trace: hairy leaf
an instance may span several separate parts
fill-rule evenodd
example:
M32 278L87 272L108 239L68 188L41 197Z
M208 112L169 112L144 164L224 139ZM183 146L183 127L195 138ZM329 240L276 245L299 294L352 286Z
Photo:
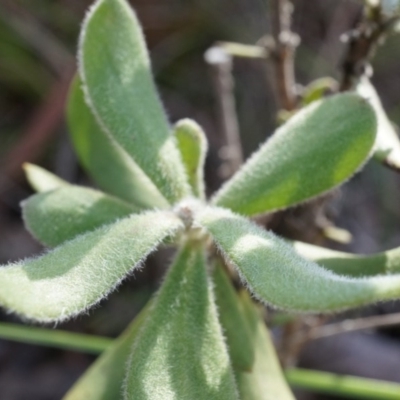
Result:
M226 340L233 367L238 370L251 371L254 361L254 350L252 342L252 334L248 325L236 292L231 283L229 278L220 263L217 261L213 273L213 279L215 287L215 292L216 302L219 313L219 318Z
M125 373L127 359L132 345L138 334L139 330L147 316L149 304L147 305L119 338L117 338L114 342L91 366L80 378L64 397L63 400L123 400L123 395L122 390Z
M69 95L67 113L71 137L76 151L83 166L100 188L110 193L142 208L164 208L168 207L168 202L145 174L125 151L101 129L95 118L85 102L80 80L78 76L73 81Z
M367 77L362 77L356 89L359 94L369 102L375 111L378 124L377 136L375 146L375 152L374 157L381 161L383 161L396 169L400 169L400 140L396 131L393 125L389 119L383 107L378 94L373 86Z
M383 300L395 299L400 297L400 274L395 275L364 278L353 278L338 275L300 257L291 246L271 233L263 230L251 222L224 209L206 208L198 213L195 220L209 232L227 260L237 267L243 279L247 283L249 288L257 297L265 302L281 309L303 312L330 312L364 305Z
M314 103L300 111L276 132L247 162L230 181L228 181L214 197L213 204L231 209L236 212L247 215L254 215L292 206L319 195L341 184L352 176L361 166L370 155L375 138L376 122L373 110L366 101L353 94L340 94Z
M297 253L308 259L316 262L320 265L338 274L352 276L369 276L374 275L400 273L400 247L383 252L370 255L360 255L337 251L301 242L294 242L293 245Z
M241 371L236 371L236 375L240 394L242 399L249 400L293 400L295 399L286 382L281 369L271 337L259 312L247 293L243 291L241 294L241 304L247 317L247 322L251 336L251 341L255 355L255 361L251 372Z
M84 22L80 39L79 54L79 68L87 100L99 123L106 133L120 144L155 184L166 198L173 203L191 193L185 172L168 123L157 94L150 69L150 63L141 29L136 17L125 0L98 0L92 8Z
M105 194L99 191L73 185L48 192L37 194L22 202L23 216L26 227L34 237L47 246L54 247L81 234L95 229L103 225L111 223L120 218L138 211L135 207L118 199Z
M233 375L219 322L212 292L207 276L204 250L191 242L179 253L158 294L137 339L134 344L130 361L128 365L126 381L126 399L143 400L179 400L183 399L210 400L229 400L238 399Z
M176 137L178 148L180 151L185 168L187 176L193 192L197 197L204 199L205 195L204 180L204 165L207 149L207 139L201 127L196 122L189 119L185 119L178 122L175 126L174 133Z
M0 267L0 304L9 310L27 318L43 322L58 321L77 315L98 302L119 284L122 279L133 270L138 268L143 261L157 246L161 241L183 228L182 222L172 213L158 211L131 216L78 237L62 245L40 257L26 260Z
M43 168L39 166L32 164L28 163L24 163L23 167L28 181L31 187L37 192L44 192L52 190L61 187L68 186L69 183Z

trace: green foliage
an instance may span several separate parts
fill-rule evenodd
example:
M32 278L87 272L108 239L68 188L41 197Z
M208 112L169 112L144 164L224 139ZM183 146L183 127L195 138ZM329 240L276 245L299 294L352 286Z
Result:
M233 400L238 398L232 370L219 323L213 295L207 274L205 253L202 247L195 243L187 243L178 255L168 275L149 312L148 316L132 349L132 355L128 366L126 380L126 399L144 400L153 399L166 399Z
M113 222L118 219L138 211L135 207L118 199L92 189L69 185L68 187L64 187L35 195L22 203L23 216L26 227L34 237L47 246L54 247L74 238L79 235Z
M146 310L92 367L66 396L66 400L133 399L160 400L204 399L289 400L294 399L283 378L270 336L258 311L247 294L238 295L230 280L233 267L249 290L262 301L289 311L312 312L330 312L400 297L400 260L397 249L369 257L347 255L300 243L290 244L235 213L251 216L292 206L320 195L343 183L357 172L380 143L383 117L377 102L349 93L322 98L329 80L310 86L304 102L309 103L278 130L222 188L207 206L203 173L207 143L203 131L194 121L182 120L171 130L156 92L140 25L125 0L97 0L83 24L79 49L79 75L72 85L68 107L68 117L72 138L81 162L97 184L108 193L71 185L38 167L26 166L28 179L39 193L23 203L24 222L34 236L47 245L57 247L41 256L0 267L0 304L25 318L43 322L60 321L85 311L105 297L128 275L142 265L146 257L162 243L175 244L180 250L158 293ZM379 129L376 143L377 118Z
M376 124L374 113L368 103L353 94L340 94L318 102L313 103L299 112L277 131L246 163L233 179L226 183L213 199L213 203L244 215L254 215L272 211L294 205L319 195L341 184L348 179L357 171L370 155L375 138Z
M79 68L87 101L98 122L106 133L121 145L170 202L175 202L189 194L190 192L183 166L165 115L156 92L150 70L150 63L140 26L129 5L123 0L103 0L96 2L87 16L82 29L79 50Z

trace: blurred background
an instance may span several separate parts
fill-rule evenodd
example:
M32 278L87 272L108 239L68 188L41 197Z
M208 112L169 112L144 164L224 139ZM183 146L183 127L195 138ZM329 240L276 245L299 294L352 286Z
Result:
M27 161L43 166L69 181L85 185L92 185L80 167L72 149L64 116L64 109L69 83L75 71L75 56L80 25L91 0L0 0L0 264L38 253L43 249L23 228L19 203L32 194L20 166ZM216 172L221 167L220 151L223 141L215 83L215 74L204 59L204 52L218 40L253 44L270 32L268 0L131 0L144 29L151 56L155 78L171 123L188 116L204 126L210 145L206 174L209 194L219 187L222 179ZM400 175L371 161L364 170L330 200L329 212L336 225L349 231L354 239L346 245L325 241L326 246L359 253L371 253L400 246ZM346 47L339 37L354 27L361 15L362 2L354 0L295 0L292 29L302 38L295 59L296 82L304 86L314 79L327 76L340 79L342 62ZM58 400L95 358L76 352L58 350L0 340L0 400ZM311 342L302 350L298 363L304 367L389 380L400 382L400 328L393 328L339 335ZM233 60L234 93L241 140L245 158L273 132L277 124L278 105L275 97L274 80L266 60L244 58ZM100 307L77 319L60 325L62 329L113 337L119 334L145 303L157 287L164 272L163 264L157 261L171 255L160 253L149 260L148 267L124 284ZM400 49L398 36L391 36L378 50L373 62L373 81L393 122L400 125ZM400 312L399 304L393 302L348 314L354 316ZM298 396L303 399L334 399L300 392ZM19 322L18 318L0 312L0 321ZM286 217L295 219L298 212L295 208Z

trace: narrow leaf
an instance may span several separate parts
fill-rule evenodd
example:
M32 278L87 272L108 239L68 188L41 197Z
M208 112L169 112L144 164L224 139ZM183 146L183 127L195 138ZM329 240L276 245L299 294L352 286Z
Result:
M83 233L96 229L103 225L111 223L120 218L138 211L135 207L118 199L107 195L99 191L73 185L48 192L37 194L22 202L23 217L26 227L34 237L47 246L54 247Z
M152 252L160 242L184 227L182 222L171 213L158 211L131 216L78 237L35 259L28 259L12 264L0 267L0 304L9 310L29 319L45 322L58 321L77 315L97 303L118 285L125 276L139 267L148 254Z
M140 25L135 15L125 0L98 0L87 15L81 33L79 51L79 68L87 100L98 121L107 134L120 144L155 184L166 198L173 203L191 193L182 163L161 104L157 95L150 69L150 62Z
M380 161L384 162L396 169L400 169L400 140L396 131L393 125L389 119L383 107L378 94L373 86L367 77L362 77L356 89L359 94L369 102L375 111L378 124L377 136L374 150L375 152L374 157Z
M31 187L37 192L44 192L52 190L61 187L68 186L69 183L50 172L43 168L33 164L28 163L24 163L23 166L27 179Z
M148 314L148 306L146 306L120 337L115 340L112 344L91 366L81 377L72 388L68 391L62 400L123 400L123 395L122 391L127 359L132 345L136 338L141 327Z
M253 366L255 356L252 341L252 335L238 298L238 296L221 264L217 261L213 273L213 278L215 289L216 304L219 312L219 318L226 340L233 367L238 370L251 371Z
M76 77L71 86L68 102L67 115L72 141L81 163L85 169L101 189L142 208L164 208L168 207L168 202L161 194L152 182L125 151L101 129L85 102L80 79Z
M315 392L329 394L335 396L341 396L346 399L375 400L399 400L400 385L397 383L370 379L330 373L296 368L286 371L286 376L290 384L295 387Z
M209 232L227 260L237 267L243 279L247 283L250 290L260 299L273 306L291 311L308 312L330 312L364 305L379 301L400 298L400 274L395 275L364 278L353 278L338 275L300 257L291 246L270 232L265 231L251 222L224 209L207 208L198 213L195 220Z
M247 317L247 321L251 334L251 342L254 348L255 357L255 361L251 372L241 371L236 371L238 386L241 398L247 400L293 400L295 399L288 386L282 372L271 337L259 312L246 292L241 292L241 303Z
M301 242L296 242L293 244L295 251L303 257L316 262L325 268L341 275L356 276L367 276L400 273L400 248L396 248L386 251L369 255L360 255L337 251Z
M373 110L366 101L353 94L340 94L311 104L295 115L272 136L250 159L234 177L223 186L213 199L214 204L225 207L242 214L253 215L288 207L322 194L341 184L351 177L362 165L370 154L375 140L376 122Z
M207 276L204 249L188 244L178 255L161 288L145 323L132 349L132 353L127 370L125 399L166 400L194 399L199 400L229 400L238 399L233 375L219 322L212 292Z
M174 133L176 137L177 145L180 151L182 159L189 182L193 192L198 197L204 199L205 195L204 180L204 165L207 149L207 139L201 127L196 122L189 119L185 119L178 122L175 126Z

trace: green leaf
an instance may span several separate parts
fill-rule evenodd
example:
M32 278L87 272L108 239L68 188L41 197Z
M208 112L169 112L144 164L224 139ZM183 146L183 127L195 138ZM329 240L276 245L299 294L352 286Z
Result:
M359 82L356 89L358 93L369 102L375 111L378 124L377 136L374 150L375 152L374 157L380 161L383 161L389 165L397 169L400 169L400 141L397 133L392 123L389 119L383 107L378 94L373 86L367 77L362 77Z
M363 378L317 371L301 369L289 369L285 373L289 383L295 387L335 396L342 396L346 399L353 398L363 400L399 400L400 385L396 383Z
M123 400L123 395L122 390L128 356L133 343L148 314L148 304L135 319L120 337L116 339L113 343L90 367L67 393L62 400Z
M317 79L313 81L305 87L304 92L302 96L302 104L305 105L311 104L312 102L317 101L330 94L336 91L338 87L337 81L330 77L323 77Z
M34 237L47 246L54 247L83 233L96 229L103 225L111 223L120 218L138 211L135 207L118 199L107 195L99 191L73 185L48 192L37 194L22 202L23 217L26 227Z
M9 310L27 318L43 322L60 321L79 314L98 302L117 286L126 275L138 268L147 256L157 247L160 242L184 228L182 222L173 213L158 211L132 216L80 236L35 259L28 259L12 264L0 267L0 304Z
M102 131L85 102L80 79L76 77L71 86L68 102L67 114L71 137L76 151L83 166L100 188L107 192L142 208L168 208L168 202L145 174L125 151L113 140Z
M43 168L33 164L28 163L24 163L23 166L27 179L31 187L37 192L44 192L52 190L61 187L68 186L69 183Z
M316 262L325 268L341 275L356 276L367 276L400 273L400 248L396 248L386 251L369 255L360 255L337 251L301 242L294 242L293 244L295 251L303 257Z
M125 398L137 400L163 400L167 399L174 400L190 399L203 400L229 400L238 399L233 374L218 318L213 295L207 275L204 250L195 243L189 243L179 253L158 294L137 339L134 344L130 361L127 370Z
M182 159L189 182L193 192L198 197L204 199L205 195L204 180L204 164L208 145L206 137L201 127L196 122L189 119L185 119L178 122L175 126L174 133L176 137L177 145L180 151Z
M254 348L255 357L255 361L251 372L240 371L236 371L236 375L240 394L242 399L249 400L293 400L295 399L288 386L282 372L271 337L259 312L246 292L241 292L241 304L247 317L250 333L251 331L251 342Z
M150 69L150 63L141 29L136 17L125 0L98 0L87 15L81 33L79 51L79 68L87 101L100 125L106 133L120 144L155 184L167 200L173 203L190 194L190 190L182 163L167 120L156 91Z
M292 206L322 194L345 182L361 167L370 154L375 140L376 124L374 113L366 101L353 94L340 94L312 104L299 112L280 128L221 189L214 197L213 204L231 209L236 212L247 215L254 215Z
M220 262L216 262L213 273L214 288L217 306L219 314L219 318L226 340L233 367L238 370L251 371L254 361L255 356L252 341L252 334L249 328L236 292L231 283L229 278L224 270L224 268Z
M224 209L206 208L195 216L195 222L206 229L213 238L217 246L229 262L236 266L239 272L251 291L260 299L273 306L290 311L309 312L330 312L365 305L379 301L395 299L400 297L400 274L394 275L363 278L353 278L338 275L300 257L291 246L270 232L265 231L251 222Z

